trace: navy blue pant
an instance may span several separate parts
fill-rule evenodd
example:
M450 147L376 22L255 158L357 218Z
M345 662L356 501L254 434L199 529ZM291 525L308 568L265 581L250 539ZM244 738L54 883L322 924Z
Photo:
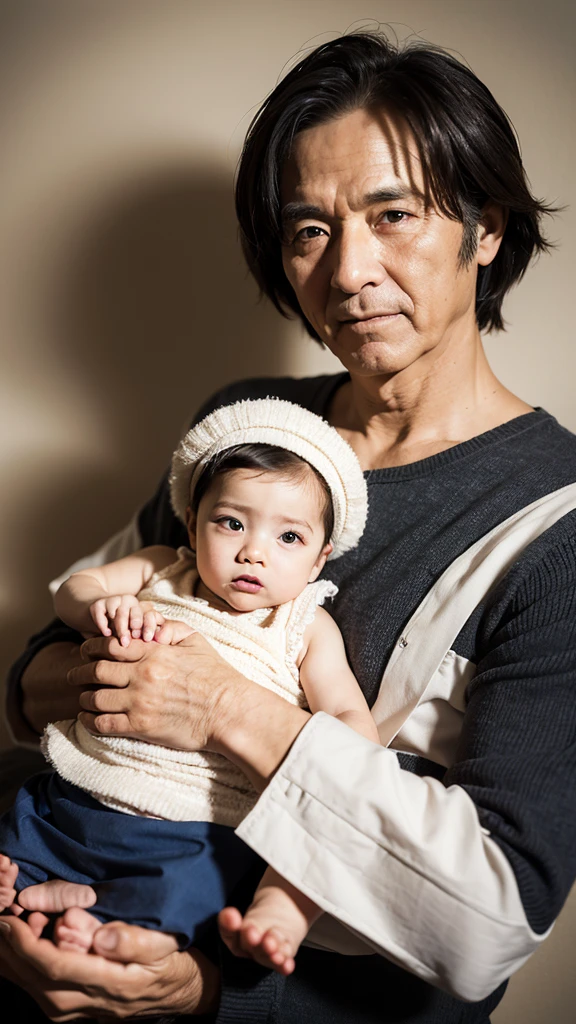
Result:
M0 850L19 865L17 890L54 878L92 885L99 899L90 912L103 922L117 919L174 934L182 948L199 942L239 881L261 861L228 827L204 822L175 822L124 814L107 808L54 773L42 773L28 780L18 792L14 806L0 820Z

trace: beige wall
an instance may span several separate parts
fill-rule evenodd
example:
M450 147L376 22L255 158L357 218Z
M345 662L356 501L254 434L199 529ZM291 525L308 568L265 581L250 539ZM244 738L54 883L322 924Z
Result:
M460 52L500 99L517 127L535 192L555 202L571 200L573 183L574 19L571 2L515 0L256 0L237 2L172 0L5 0L0 9L0 314L3 501L0 514L2 659L6 666L32 630L50 614L45 581L121 525L152 488L185 421L205 395L223 382L250 374L323 372L335 363L265 305L258 306L237 250L231 191L232 172L250 115L296 52L346 30L354 21L391 23L401 38L412 32ZM560 246L552 258L542 259L507 302L510 331L487 342L494 365L506 383L532 403L543 405L576 430L573 386L576 355L571 335L575 217L570 209L556 219L551 231ZM518 976L494 1021L567 1024L575 1019L576 988L569 971L576 925L568 912L537 959Z

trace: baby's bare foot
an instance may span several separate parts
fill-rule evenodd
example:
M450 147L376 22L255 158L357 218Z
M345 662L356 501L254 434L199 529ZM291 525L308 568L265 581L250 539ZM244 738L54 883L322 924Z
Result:
M0 855L0 912L12 906L16 897L15 883L18 873L18 866L11 861L6 855Z
M55 922L53 936L55 944L61 949L67 951L88 953L91 948L94 934L101 926L101 922L95 917L79 907L73 907L65 911L63 916Z
M255 894L253 901L243 918L237 909L229 907L220 912L218 919L221 934L224 941L235 955L252 958L264 966L269 967L284 975L292 973L295 967L294 956L312 924L322 914L317 905L275 872L268 868Z
M26 910L39 911L46 913L58 913L73 907L87 908L94 905L98 899L91 886L54 879L28 887L20 891L18 898L18 904Z

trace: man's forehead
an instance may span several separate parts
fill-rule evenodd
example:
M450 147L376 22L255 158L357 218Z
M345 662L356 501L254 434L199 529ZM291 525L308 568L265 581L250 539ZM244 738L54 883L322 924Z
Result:
M383 113L376 114L361 110L302 132L296 139L291 156L283 168L281 187L282 214L289 203L322 206L335 200L339 195L344 196L351 207L361 208L374 202L391 200L423 195L422 172L416 142L407 126ZM290 220L292 211L288 208L285 212Z

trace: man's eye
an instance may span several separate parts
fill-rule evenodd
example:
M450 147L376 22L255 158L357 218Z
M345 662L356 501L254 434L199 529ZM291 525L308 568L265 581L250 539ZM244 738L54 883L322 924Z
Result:
M300 539L296 533L292 531L287 531L281 535L282 541L287 544L293 544Z
M326 230L314 225L309 225L299 230L294 237L294 243L312 241L326 234Z
M409 215L404 211L396 210L390 210L383 213L382 220L386 223L393 224L397 224L408 218Z

